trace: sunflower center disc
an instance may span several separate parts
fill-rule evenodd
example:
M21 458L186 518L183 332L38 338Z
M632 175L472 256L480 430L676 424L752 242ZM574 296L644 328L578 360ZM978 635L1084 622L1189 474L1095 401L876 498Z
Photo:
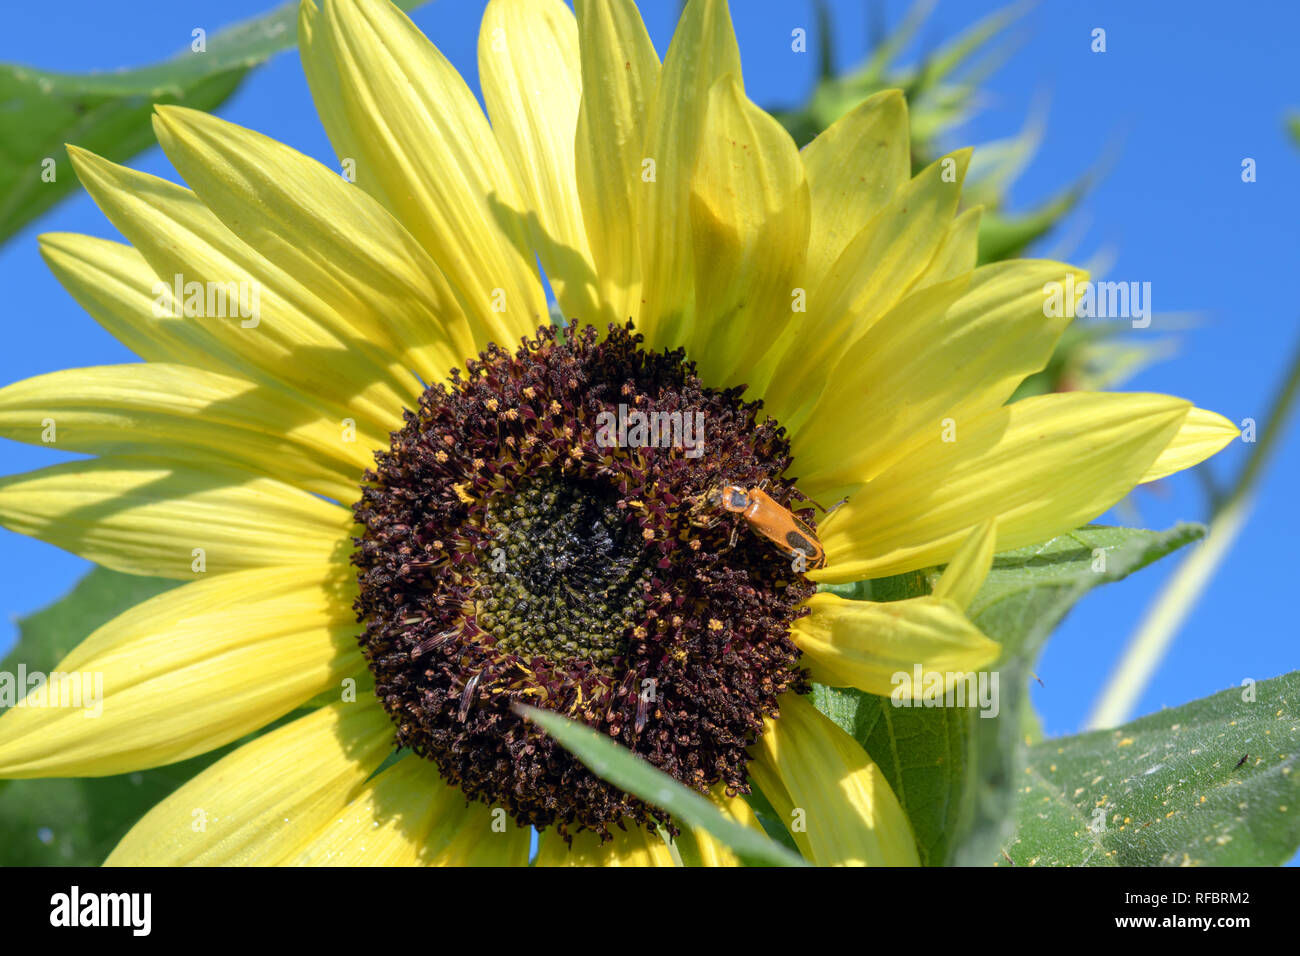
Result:
M652 564L638 532L618 509L618 496L610 486L569 479L556 474L522 482L511 499L499 494L488 500L486 526L496 543L487 567L491 573L481 587L477 625L494 638L496 649L528 659L540 657L555 666L571 659L586 659L612 677L611 663L626 653L626 633L644 618L646 603L643 597L651 582Z
M520 824L604 833L627 818L647 826L664 821L660 812L598 778L514 709L516 702L549 709L591 725L693 788L747 792L748 751L783 692L809 687L788 629L814 587L791 568L790 559L731 515L708 506L707 495L724 483L750 487L761 482L778 502L790 502L789 449L783 430L736 390L705 389L681 352L646 353L629 325L601 338L591 326L560 333L546 326L513 353L496 346L427 391L367 476L354 512L364 532L356 541L362 647L375 678L376 692L394 722L396 744L436 763L442 776L471 798L505 808ZM611 443L608 423L621 407L703 424L702 447L630 430Z

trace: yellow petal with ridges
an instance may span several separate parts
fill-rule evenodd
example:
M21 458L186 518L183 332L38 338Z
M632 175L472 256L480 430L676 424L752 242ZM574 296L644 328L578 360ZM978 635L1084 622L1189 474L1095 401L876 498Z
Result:
M650 349L679 346L694 314L692 251L682 238L690 234L690 195L699 144L708 109L710 92L717 81L730 73L740 82L742 74L739 54L726 0L689 0L666 55L647 120L648 131L642 156L653 164L643 175L638 218L643 284L640 328Z
M540 259L564 315L593 320L597 315L598 280L592 262L575 175L575 140L582 89L577 27L573 15L562 0L492 0L483 16L478 45L479 74L493 131L527 205L526 232Z
M702 829L686 829L676 838L679 845L689 844L700 865L710 867L732 867L744 865L739 857L728 847ZM762 826L753 810L743 796L728 797L722 784L713 786L708 796L724 815L736 822L762 832Z
M203 771L158 803L130 830L106 860L106 866L269 866L282 864L296 855L303 843L343 809L392 750L392 725L385 711L374 701L330 704L248 742Z
M492 341L512 343L547 322L548 310L524 226L529 210L476 99L452 65L411 22L404 13L385 0L331 0L325 3L306 39L316 48L307 55L334 63L331 82L320 83L320 69L308 72L315 101L329 100L326 116L345 117L351 133L334 147L355 149L356 185L379 199L427 251L457 292L462 309L476 327L489 330Z
M1094 519L1131 491L1173 439L1192 406L1180 399L1156 394L1077 392L1036 396L966 419L955 419L948 430L935 423L935 436L854 494L847 504L826 518L817 531L827 553L828 567L808 574L822 582L845 582L894 574L944 563L956 552L973 523L998 518L996 550L1003 551L1043 541Z
M301 866L525 866L529 858L530 831L504 818L504 810L490 808L477 802L466 805L465 793L443 781L434 762L409 755L368 782L361 792L299 848L291 862Z
M211 212L246 243L330 307L322 312L341 316L330 326L351 351L374 354L387 362L404 385L412 369L427 381L441 378L476 352L487 330L470 327L445 277L412 236L378 202L322 165L275 140L203 112L174 106L158 106L153 125L162 149Z
M944 238L930 263L913 286L919 289L936 283L943 282L976 269L978 258L978 236L984 206L971 207L959 215L948 228Z
M633 0L576 0L575 6L579 26L582 93L576 140L576 178L590 249L602 291L602 322L638 319L640 309L641 267L638 232L629 225L637 221L639 201L644 187L641 177L648 109L658 83L660 63Z
M97 776L123 773L176 762L232 742L332 689L342 694L342 679L364 673L365 665L356 644L351 582L326 565L301 568L259 569L210 578L159 595L123 613L85 639L51 673L44 706L39 706L39 687L0 717L0 777ZM92 708L63 706L90 674L91 694L99 703Z
M897 191L908 183L911 170L907 105L901 90L884 90L869 97L814 138L801 152L811 191L812 222L807 263L807 283L815 289L851 241L875 218Z
M1066 265L1044 260L1016 260L985 265L971 273L915 291L871 326L827 376L821 400L805 425L796 430L793 445L803 485L811 496L871 479L919 445L939 435L945 420L963 421L1004 404L1026 377L1045 367L1071 318L1044 315L1044 284L1087 275ZM846 430L841 424L844 408L853 408L867 428Z
M956 552L933 589L932 594L935 598L949 600L963 610L967 609L982 586L991 568L995 552L997 519L992 517L975 528Z
M764 397L786 427L797 430L822 393L827 372L878 318L903 298L930 264L944 239L957 207L971 151L965 148L938 159L895 193L887 205L854 237L817 287L809 290L807 313L784 339L782 353Z
M753 371L752 367L792 320L808 242L810 216L808 188L795 144L781 125L746 98L738 81L729 75L718 82L711 92L690 198L691 235L694 260L696 321L684 332L684 344L704 379L719 388L745 383Z
M155 274L152 311L185 311L185 321L197 327L199 340L209 344L217 360L228 367L242 368L288 384L309 396L321 396L347 406L358 419L376 423L391 422L418 394L409 375L389 356L360 341L360 331L296 277L276 267L226 227L192 192L165 180L122 167L86 151L69 146L69 154L79 178L99 207L149 263ZM203 307L198 314L189 314L190 305ZM207 314L209 300L217 314ZM176 285L185 299L177 302ZM223 290L224 303L214 293ZM240 308L231 307L237 295Z
M69 462L39 470L0 478L0 526L46 541L114 570L193 581L199 548L207 575L274 566L322 566L341 559L350 551L351 511L279 481L225 466L209 465L197 468L163 460L111 455L93 460Z
M780 699L780 716L765 719L765 732L751 749L750 774L788 827L798 810L803 826L790 828L801 853L818 865L919 866L919 862L910 825L886 779L858 743L801 697L789 692Z
M353 399L337 388L337 379L323 392L296 387L280 379L283 368L257 368L260 358L251 365L246 355L225 346L203 322L181 316L154 315L156 274L134 247L84 235L50 232L39 237L41 255L64 288L116 339L144 360L199 368L235 378L245 378L281 393L285 402L309 405L342 429L355 422L358 443L373 448L386 446L392 420L385 414L381 420L374 414L358 415Z
M535 865L539 867L578 866L621 867L675 866L671 851L657 834L630 822L626 831L614 827L610 829L611 840L601 843L599 837L590 831L574 833L571 847L553 830L542 835Z
M430 789L444 787L434 764L416 757L407 757L378 775L365 785L356 797L324 823L290 860L295 866L416 866L420 861L421 851L440 808L438 799L430 797ZM452 813L457 819L463 815L464 804L463 798Z
M789 401L801 404L805 411L791 415L792 448L800 477L800 485L810 496L862 482L877 470L876 460L895 451L900 441L915 442L923 437L917 423L931 424L936 404L946 416L951 410L950 399L936 400L913 381L918 368L929 374L930 364L914 354L915 349L925 350L925 360L931 360L946 347L940 331L946 315L970 286L971 273L915 291L903 299L836 357L836 363L817 377L804 376L808 392L790 395ZM843 419L847 407L862 421L864 428L844 428ZM811 406L806 400L810 395L817 400ZM958 354L955 349L949 356L956 361ZM775 379L769 388L779 388Z
M945 238L960 199L961 191L972 150L963 148L938 159L897 190L880 212L855 236L832 266L810 307L810 319L827 328L836 328L850 315L866 318L881 314L902 297L925 270Z
M0 389L0 436L33 444L52 443L61 450L93 454L132 454L174 459L191 468L198 461L217 461L241 467L341 501L355 499L360 476L371 462L371 450L383 442L377 436L357 441L341 423L323 419L319 412L287 394L253 382L189 366L153 362L140 364L63 370L21 381Z
M169 314L154 315L156 275L135 247L94 237L70 233L47 233L37 237L42 257L57 279L81 306L111 335L138 356L148 361L172 362L230 373L236 366L215 359L206 345L206 333L199 323Z
M340 78L322 20L322 14L314 0L300 0L298 14L298 50L315 108L340 164L340 173L357 174L356 165L364 154L362 144L347 115ZM373 175L364 183L363 190L391 209L393 205L392 198L385 193Z
M475 801L466 807L466 798L462 790L439 781L440 789L432 825L419 858L422 865L445 867L511 867L527 865L531 847L531 830L510 820L503 807L491 807Z
M930 596L883 603L845 599L831 593L817 593L806 603L812 613L794 623L791 636L805 656L804 663L810 668L814 680L832 686L851 687L886 698L897 692L904 674L909 683L915 667L920 666L925 673L963 674L981 670L998 659L1001 646L981 633L954 602Z
M1212 456L1240 435L1240 430L1231 422L1219 414L1197 407L1193 407L1173 440L1143 476L1141 482L1154 481L1198 464Z

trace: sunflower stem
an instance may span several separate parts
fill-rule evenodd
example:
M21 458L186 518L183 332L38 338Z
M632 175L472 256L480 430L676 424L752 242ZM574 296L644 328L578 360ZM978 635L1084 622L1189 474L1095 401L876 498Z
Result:
M1294 354L1284 384L1273 401L1255 453L1249 457L1230 493L1212 504L1209 535L1180 566L1154 600L1118 662L1086 723L1087 730L1111 728L1128 720L1184 621L1194 608L1205 587L1234 544L1253 508L1257 486L1267 463L1281 437L1300 393L1300 346Z

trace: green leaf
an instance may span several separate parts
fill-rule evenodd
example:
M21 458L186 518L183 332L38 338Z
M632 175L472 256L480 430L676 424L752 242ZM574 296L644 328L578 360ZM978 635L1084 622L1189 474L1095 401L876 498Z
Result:
M77 187L63 144L74 143L120 163L155 143L150 119L155 103L176 103L211 112L236 90L250 69L296 43L298 7L296 0L255 19L227 28L206 38L205 52L188 50L156 65L110 73L76 74L52 73L14 64L0 64L0 141L6 145L0 152L0 243ZM398 6L409 10L423 0L399 0ZM47 160L53 160L53 182L44 177Z
M728 818L707 798L688 788L596 730L553 712L520 705L517 710L557 740L596 775L670 814L684 825L705 830L751 865L800 866L805 862L787 849L756 830Z
M986 580L967 612L985 633L1004 644L1004 660L1017 656L1036 656L1046 638L1075 603L1099 584L1116 581L1205 536L1204 525L1181 523L1164 532L1105 526L1088 526L1057 537L1045 543L998 554Z
M1159 711L1116 729L1044 741L1031 748L1017 803L1017 838L1005 848L1015 865L1277 865L1287 861L1300 845L1300 671L1252 685L1253 701L1245 688L1234 688L1177 708Z
M0 63L0 138L7 144L0 161L0 243L76 188L78 183L63 146L71 142L120 163L154 144L151 119L154 103L179 103L209 112L227 99L242 81L245 70L224 71L196 83L183 94L157 93L126 96L98 92L97 77L61 76Z
M1201 536L1205 529L1194 525L1180 525L1166 532L1094 526L1082 528L1042 544L997 555L989 576L967 612L983 632L1003 644L1003 655L990 671L998 673L997 717L983 717L977 708L934 707L894 707L891 701L845 688L815 687L814 705L859 741L886 776L912 822L921 860L925 865L985 864L1011 832L1017 778L1027 737L1039 734L1026 698L1030 669L1048 635L1076 602L1098 584L1120 579ZM940 571L936 570L828 588L849 598L888 601L929 593Z
M967 612L981 631L1003 644L1003 655L999 663L1001 700L999 716L990 720L972 716L971 759L975 769L965 794L974 802L969 828L958 837L953 863L975 866L992 858L1013 828L1015 790L1020 784L1026 739L1037 733L1022 724L1032 666L1049 636L1078 601L1100 584L1116 581L1205 536L1205 526L1183 523L1163 532L1098 526L1082 528L1041 545L998 555L986 582Z

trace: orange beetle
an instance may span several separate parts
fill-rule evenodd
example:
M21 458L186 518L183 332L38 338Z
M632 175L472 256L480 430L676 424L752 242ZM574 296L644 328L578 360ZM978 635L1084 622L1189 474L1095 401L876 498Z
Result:
M736 485L723 485L708 496L708 502L729 512L741 514L752 529L767 538L791 556L802 556L808 568L822 568L825 564L824 548L813 530L789 510L778 503L757 486L748 490Z

